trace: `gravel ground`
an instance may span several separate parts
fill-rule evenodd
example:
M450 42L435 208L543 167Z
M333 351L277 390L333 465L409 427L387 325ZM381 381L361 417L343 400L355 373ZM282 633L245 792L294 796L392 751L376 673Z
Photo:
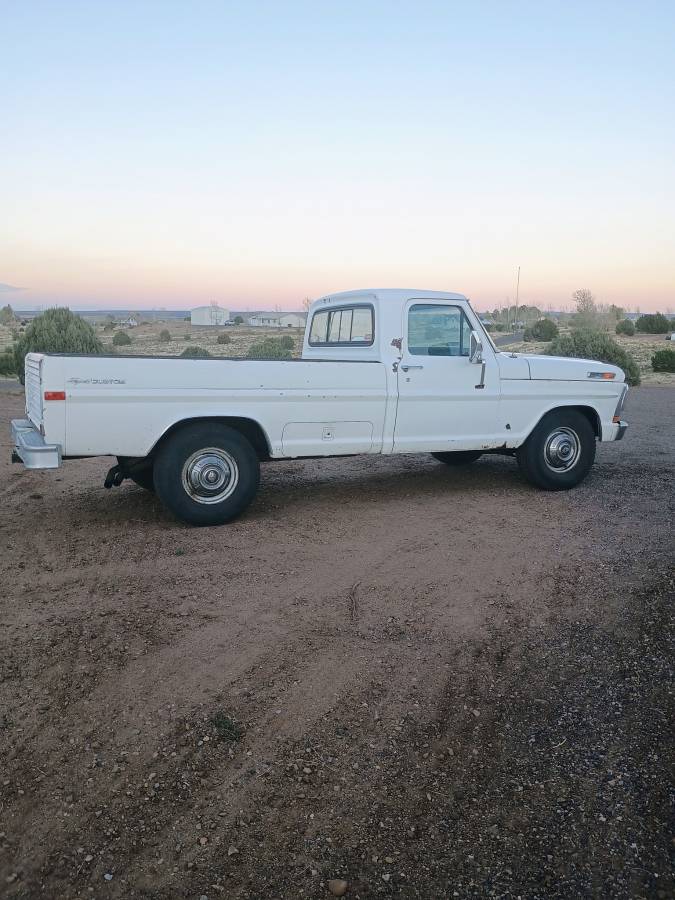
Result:
M329 898L346 888L346 897L663 898L672 896L669 790L672 770L672 534L675 390L655 387L632 390L625 415L632 425L624 442L599 448L596 466L584 484L568 494L546 494L524 484L511 460L492 456L456 472L424 456L273 463L264 468L261 495L244 519L220 529L189 530L169 519L153 496L130 484L107 493L101 486L108 460L71 461L60 472L28 472L9 464L8 419L22 412L17 390L0 395L0 481L2 494L0 584L0 895L15 898Z

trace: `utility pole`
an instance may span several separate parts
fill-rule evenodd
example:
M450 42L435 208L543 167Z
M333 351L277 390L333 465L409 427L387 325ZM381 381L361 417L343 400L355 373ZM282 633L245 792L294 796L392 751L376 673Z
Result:
M519 295L520 266L518 266L517 275L517 280L516 295L515 306L514 323L517 328L518 317Z

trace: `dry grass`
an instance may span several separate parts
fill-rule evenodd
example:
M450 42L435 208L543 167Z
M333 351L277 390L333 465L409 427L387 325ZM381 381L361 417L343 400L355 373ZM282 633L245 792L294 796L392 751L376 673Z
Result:
M141 325L127 331L132 341L131 345L113 348L118 355L178 356L188 347L201 347L207 349L211 355L224 358L244 357L252 344L268 337L279 337L289 335L295 340L293 356L299 356L301 352L304 328L273 328L242 326L216 327L204 326L192 326L189 322L179 321L159 321L151 324ZM114 332L105 332L101 326L96 326L96 332L107 350L113 351L112 343ZM164 329L171 333L171 342L161 342L159 336ZM217 344L218 336L224 333L230 337L231 343Z
M665 340L665 335L649 335L637 334L631 337L617 334L612 336L620 346L629 352L636 360L640 368L642 383L646 384L675 386L675 373L654 372L651 365L651 357L658 350L671 347L671 343ZM508 352L539 354L545 353L549 345L547 342L515 342L512 344L504 345L499 349Z

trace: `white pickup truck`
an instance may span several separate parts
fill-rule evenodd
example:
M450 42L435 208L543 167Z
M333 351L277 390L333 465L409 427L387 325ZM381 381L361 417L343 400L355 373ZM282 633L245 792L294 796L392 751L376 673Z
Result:
M628 388L621 368L594 361L499 352L463 294L391 289L354 291L319 298L310 307L301 360L200 359L28 353L25 364L26 418L13 421L14 459L29 468L58 468L63 459L114 455L118 463L107 473L106 486L118 485L126 477L155 493L180 520L197 525L221 524L241 513L255 499L261 462L268 459L429 452L443 464L467 464L490 452L515 455L525 476L541 489L570 489L585 477L594 461L596 440L621 440L627 426L620 418Z

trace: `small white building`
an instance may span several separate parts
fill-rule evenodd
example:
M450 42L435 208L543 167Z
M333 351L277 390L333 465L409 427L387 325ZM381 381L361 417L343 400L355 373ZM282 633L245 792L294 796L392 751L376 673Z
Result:
M279 318L279 325L282 327L293 327L304 328L306 323L306 315L302 313L292 312L281 314Z
M249 318L247 324L251 326L282 328L283 327L305 327L306 316L302 313L274 311L270 312L263 311L252 314Z
M276 312L256 312L249 317L247 324L256 327L279 327L279 321L280 313Z
M200 326L222 326L229 320L230 316L229 311L222 307L212 304L213 305L203 306L192 309L190 313L191 325Z

